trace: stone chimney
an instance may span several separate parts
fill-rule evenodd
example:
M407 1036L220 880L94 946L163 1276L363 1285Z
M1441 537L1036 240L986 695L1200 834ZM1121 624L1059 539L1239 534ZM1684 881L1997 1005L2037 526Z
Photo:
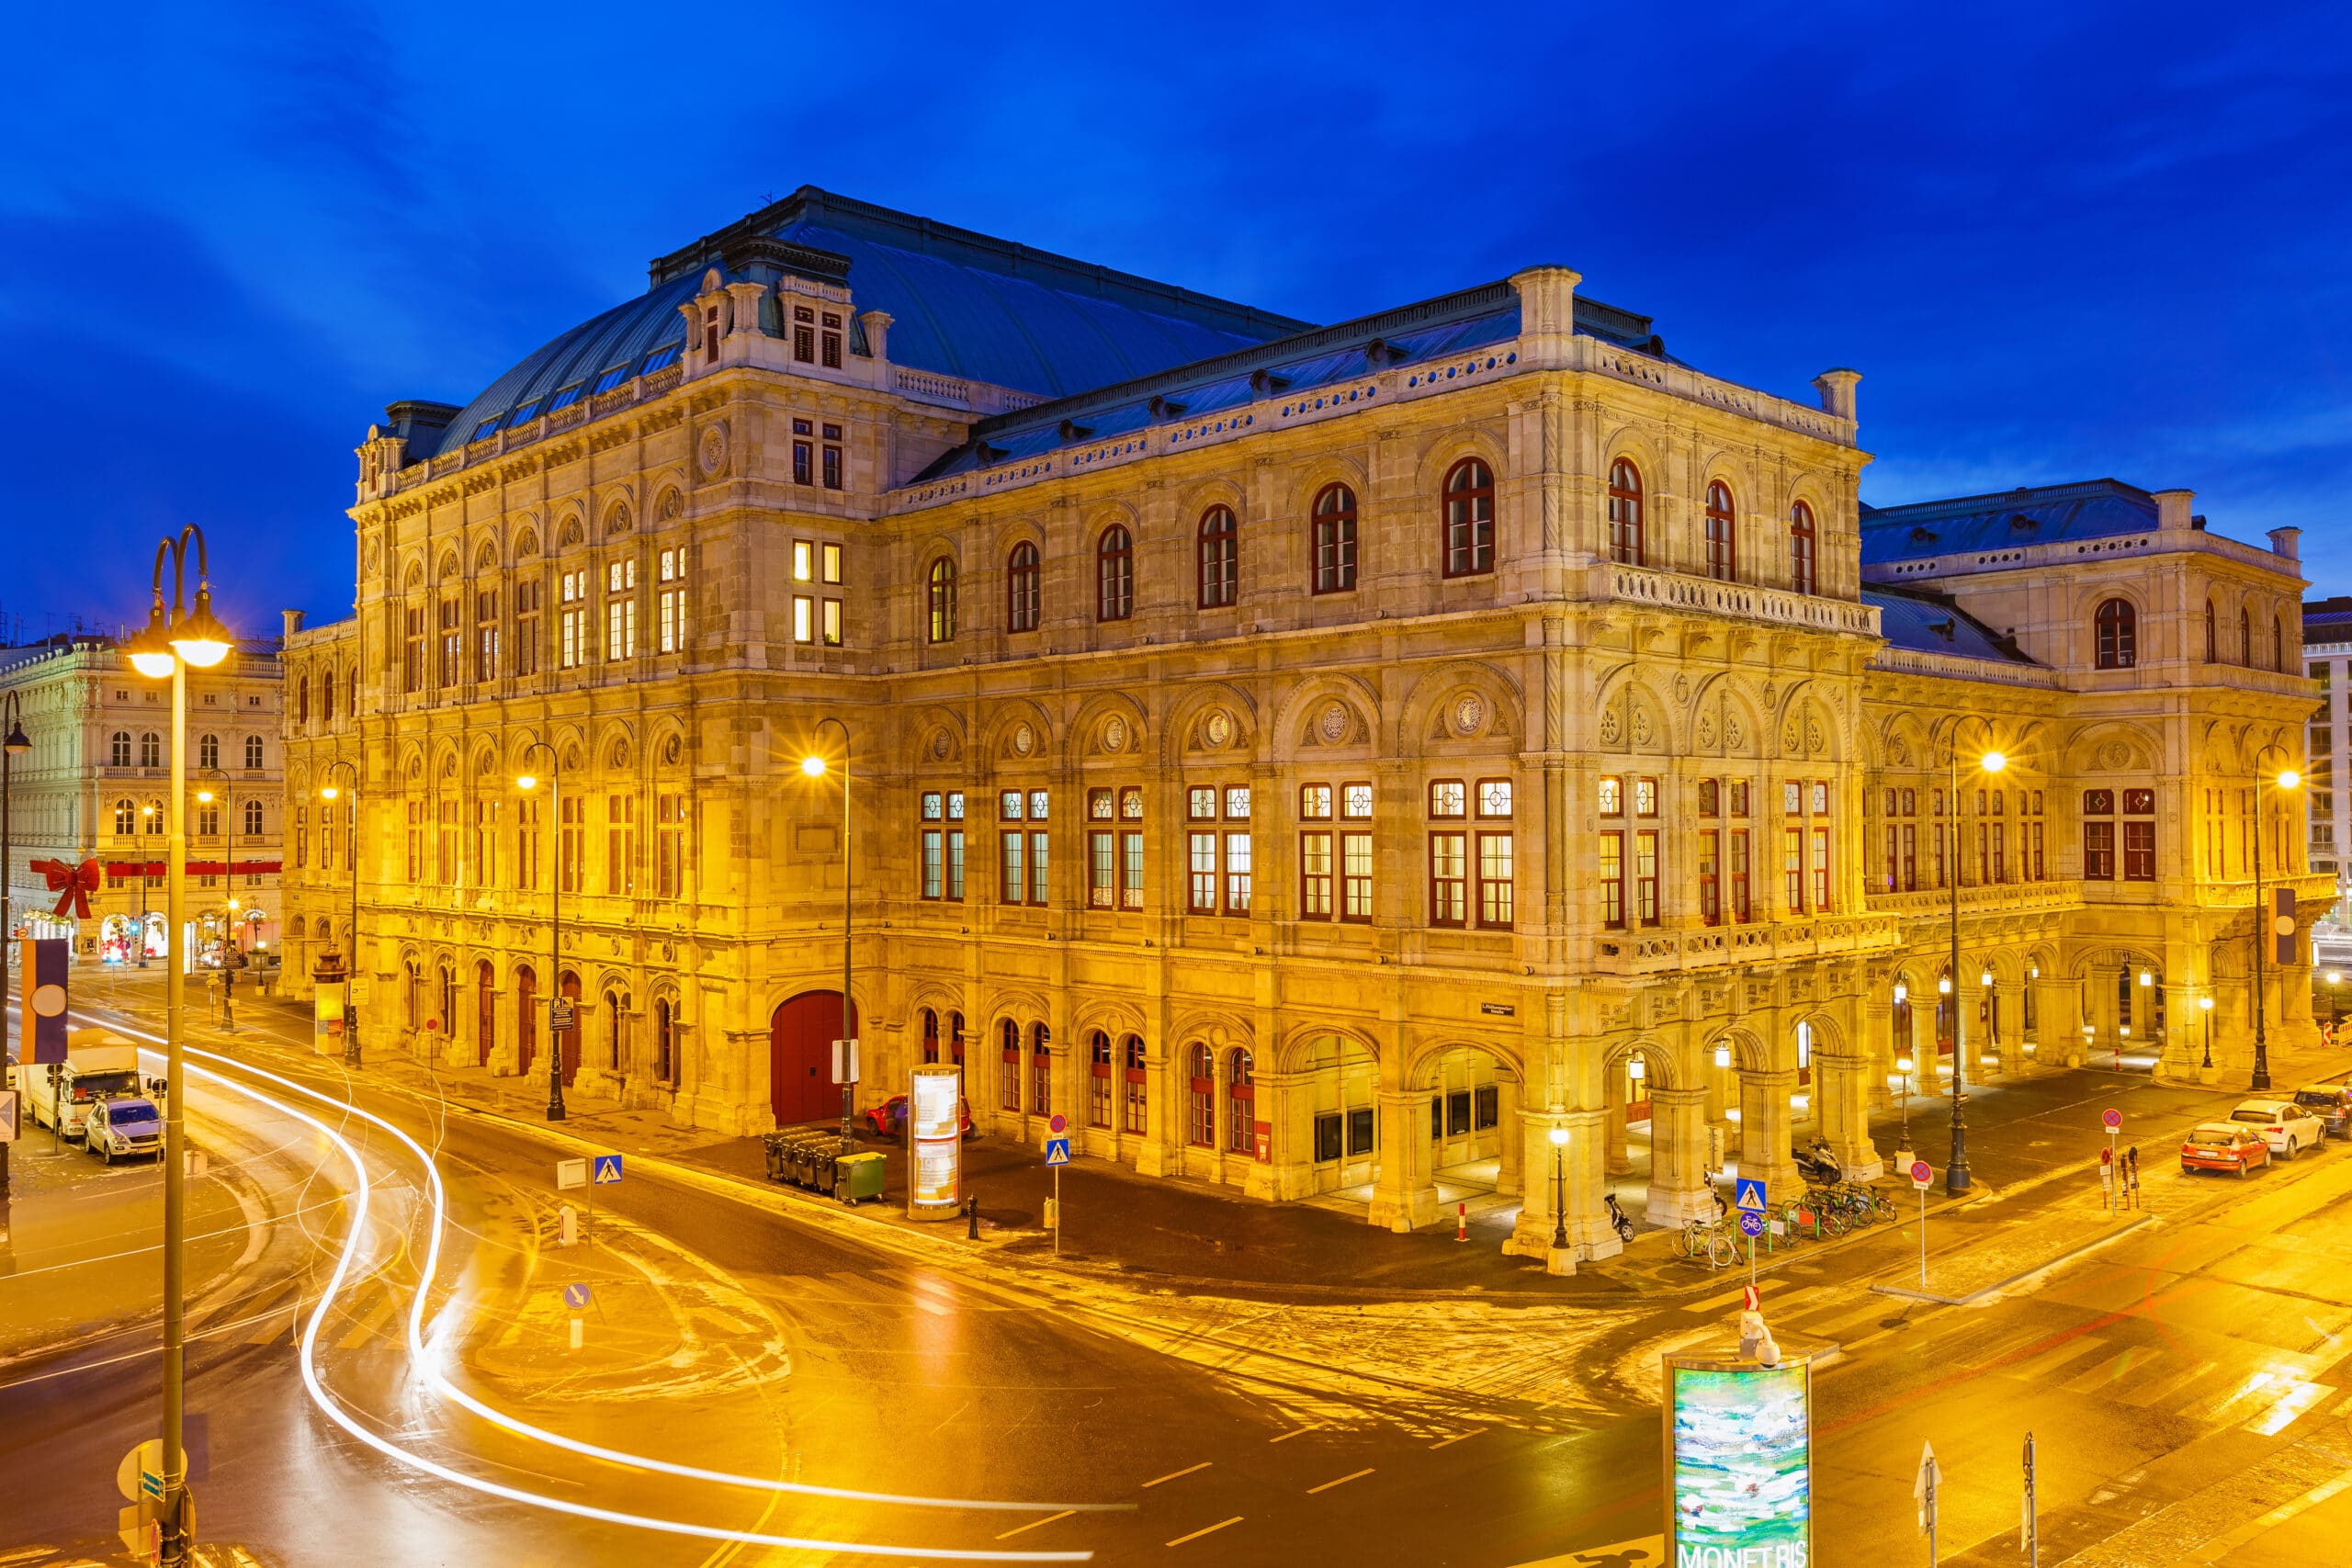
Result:
M1854 422L1857 418L1855 387L1862 376L1850 368L1838 367L1827 370L1815 378L1814 383L1819 393L1822 411L1835 418Z
M288 609L281 612L283 619L283 635L288 640L302 628L305 613L298 609Z
M1521 352L1523 363L1555 367L1567 363L1574 332L1575 293L1582 275L1565 266L1539 266L1512 275L1509 280L1519 295L1521 302Z
M2191 527L2193 491L2186 489L2174 489L2152 492L2157 505L2158 528L2165 530L2186 530Z
M888 361L887 344L888 332L895 319L886 311L876 309L859 313L857 319L864 331L868 352L871 358L878 362Z
M2299 560L2299 542L2301 530L2298 527L2289 526L2267 531L2273 553L2290 560Z

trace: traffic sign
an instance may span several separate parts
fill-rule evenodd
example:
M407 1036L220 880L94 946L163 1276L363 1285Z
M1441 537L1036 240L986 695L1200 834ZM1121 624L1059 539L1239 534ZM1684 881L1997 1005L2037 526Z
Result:
M1764 1180L1742 1178L1736 1180L1735 1207L1740 1210L1760 1213L1767 1207L1767 1187Z
M1049 1132L1058 1137L1066 1132L1068 1124L1066 1117L1060 1113L1054 1113L1049 1120Z
M17 1135L17 1094L14 1089L0 1090L0 1143L15 1142Z
M1066 1137L1052 1137L1046 1144L1046 1164L1049 1167L1065 1166L1071 1162L1069 1140Z
M2099 1150L2099 1160L2102 1166L2107 1166L2111 1164L2114 1158L2114 1151L2111 1145Z
M588 1162L583 1158L560 1159L556 1164L557 1186L560 1190L581 1188L588 1185Z
M1761 1235L1764 1229L1764 1222L1761 1213L1756 1211L1742 1211L1739 1217L1739 1227L1744 1235L1752 1237Z
M566 1306L575 1312L582 1310L591 1304L593 1298L590 1287L586 1283L575 1282L565 1286L562 1292L562 1298Z
M2102 1122L2105 1127L2110 1131L2120 1129L2122 1118L2119 1109L2108 1109L2102 1112Z
M550 1002L550 1032L560 1034L574 1029L576 1020L575 1004L570 999L559 998Z
M163 1444L161 1438L150 1438L141 1443L129 1451L119 1465L116 1478L119 1494L127 1500L136 1502L142 1495L160 1495L163 1461ZM152 1477L152 1488L147 1484Z
M1916 1189L1924 1191L1929 1187L1932 1179L1932 1168L1924 1159L1912 1162L1907 1171Z
M593 1176L593 1182L596 1185L616 1184L623 1179L623 1157L618 1155L601 1155L594 1157Z

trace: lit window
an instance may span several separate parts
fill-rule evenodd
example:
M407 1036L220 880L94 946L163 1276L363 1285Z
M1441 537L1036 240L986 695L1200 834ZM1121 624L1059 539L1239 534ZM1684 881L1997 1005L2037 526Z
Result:
M1465 814L1465 788L1462 781L1434 781L1430 786L1429 814L1434 818L1460 818Z
M1341 815L1348 819L1358 820L1369 819L1373 814L1374 797L1373 786L1365 782L1341 785Z
M1510 818L1513 811L1513 785L1510 780L1491 779L1479 781L1477 787L1477 815L1482 818Z
M1325 784L1307 784L1301 786L1300 806L1300 817L1306 819L1329 819L1331 815L1332 801L1330 785Z
M1448 577L1483 573L1492 570L1494 540L1494 489L1491 472L1482 460L1467 457L1450 469L1443 487L1442 573Z
M813 642L815 635L815 599L803 595L793 598L793 636L795 643L807 644Z

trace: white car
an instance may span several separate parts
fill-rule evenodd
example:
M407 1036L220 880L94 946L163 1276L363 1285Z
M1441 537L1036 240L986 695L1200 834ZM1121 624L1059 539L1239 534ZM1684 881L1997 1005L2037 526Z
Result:
M90 1106L85 1122L86 1151L109 1166L118 1157L159 1156L162 1151L162 1126L157 1105L144 1098L123 1097L102 1100Z
M2261 1134L2274 1156L2292 1160L2301 1148L2321 1145L2326 1134L2323 1120L2290 1099L2257 1099L2241 1102L2231 1113L2230 1122L2249 1124Z

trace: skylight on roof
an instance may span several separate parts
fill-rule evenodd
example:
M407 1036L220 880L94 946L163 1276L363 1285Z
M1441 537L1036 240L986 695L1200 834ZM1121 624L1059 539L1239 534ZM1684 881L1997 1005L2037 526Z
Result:
M608 368L598 377L591 389L593 394L601 394L611 390L633 373L628 363Z
M540 411L539 400L534 400L514 409L506 422L509 428L518 427L537 417Z
M479 423L469 441L476 442L486 439L496 433L502 422L502 416L493 416Z
M575 382L555 393L548 404L548 412L552 412L569 406L579 399L585 387L585 382Z
M673 344L656 350L649 355L639 371L639 375L649 375L660 370L677 361L684 347L682 344Z

